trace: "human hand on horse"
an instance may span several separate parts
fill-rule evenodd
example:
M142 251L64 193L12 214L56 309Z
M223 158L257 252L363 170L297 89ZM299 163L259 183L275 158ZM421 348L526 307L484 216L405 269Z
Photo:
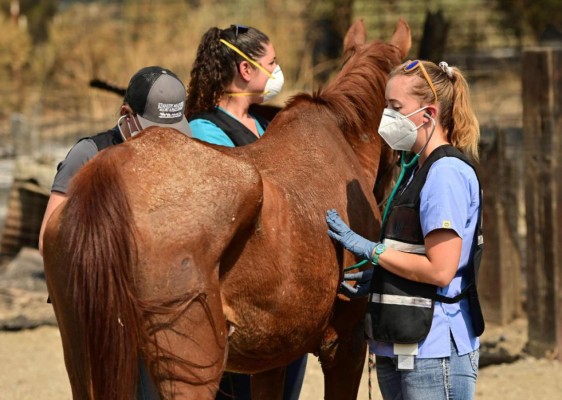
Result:
M357 256L370 261L375 247L378 243L370 241L357 234L350 229L348 225L344 222L335 209L327 210L326 219L329 228L328 233L329 236L342 244L344 248Z
M370 269L353 273L344 273L343 279L340 285L339 292L344 295L351 299L363 297L368 295L371 283L373 273L373 269L371 267ZM357 281L355 287L349 284L347 281Z

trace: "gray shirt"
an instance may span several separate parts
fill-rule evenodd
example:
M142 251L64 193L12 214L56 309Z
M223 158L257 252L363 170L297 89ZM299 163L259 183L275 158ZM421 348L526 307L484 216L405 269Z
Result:
M117 126L107 131L91 137L82 139L73 146L63 161L59 163L51 190L52 192L67 193L68 187L70 181L83 165L93 158L98 152L106 148L124 142Z

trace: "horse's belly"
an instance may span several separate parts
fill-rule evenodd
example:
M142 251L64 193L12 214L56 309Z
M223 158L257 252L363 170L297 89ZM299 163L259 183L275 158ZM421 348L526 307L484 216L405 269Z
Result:
M277 274L270 271L268 276L249 278L250 274L244 274L248 279L222 282L221 291L224 313L230 328L227 370L242 372L256 372L284 365L305 353L316 351L320 344L324 331L328 325L332 314L335 292L333 285L313 285L291 281L286 274ZM333 278L337 284L337 275Z

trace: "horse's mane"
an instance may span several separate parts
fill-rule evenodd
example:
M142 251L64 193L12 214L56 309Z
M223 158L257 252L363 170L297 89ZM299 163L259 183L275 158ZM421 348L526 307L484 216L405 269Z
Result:
M317 91L312 95L304 93L297 95L290 100L284 111L293 109L308 103L316 106L317 112L323 113L325 118L333 118L355 152L367 175L375 187L375 196L379 201L385 197L392 183L392 167L395 161L394 152L377 136L378 126L384 107L386 83L392 68L400 63L402 57L399 47L379 41L375 41L359 48L355 47L347 50L347 58L340 73L324 88Z
M362 141L370 140L364 135L372 135L377 131L378 125L384 106L384 93L388 76L392 68L400 62L401 57L398 47L377 41L363 46L358 49L352 49L352 53L347 59L340 73L324 88L318 90L312 94L302 93L293 97L284 109L288 110L304 102L316 103L319 109L336 117L340 128L344 133L349 141L354 142L358 139ZM357 137L350 137L357 134Z

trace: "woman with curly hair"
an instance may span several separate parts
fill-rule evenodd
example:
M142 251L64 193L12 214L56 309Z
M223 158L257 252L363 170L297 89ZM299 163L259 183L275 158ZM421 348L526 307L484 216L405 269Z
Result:
M186 105L186 115L194 137L207 142L230 147L242 146L254 142L262 136L268 124L268 120L250 111L250 106L270 100L280 92L284 83L283 74L277 62L275 51L268 37L263 33L255 28L238 25L232 25L224 30L213 26L202 37L192 69ZM216 399L251 400L250 375L225 372ZM288 365L285 375L284 400L298 400L303 381L307 358L306 355Z
M191 80L189 85L186 112L194 137L211 143L233 147L249 144L261 137L267 127L268 121L250 112L250 105L270 100L281 91L284 81L283 73L277 62L275 51L268 37L263 33L255 28L238 25L232 25L224 30L216 27L211 28L203 35L191 73Z

